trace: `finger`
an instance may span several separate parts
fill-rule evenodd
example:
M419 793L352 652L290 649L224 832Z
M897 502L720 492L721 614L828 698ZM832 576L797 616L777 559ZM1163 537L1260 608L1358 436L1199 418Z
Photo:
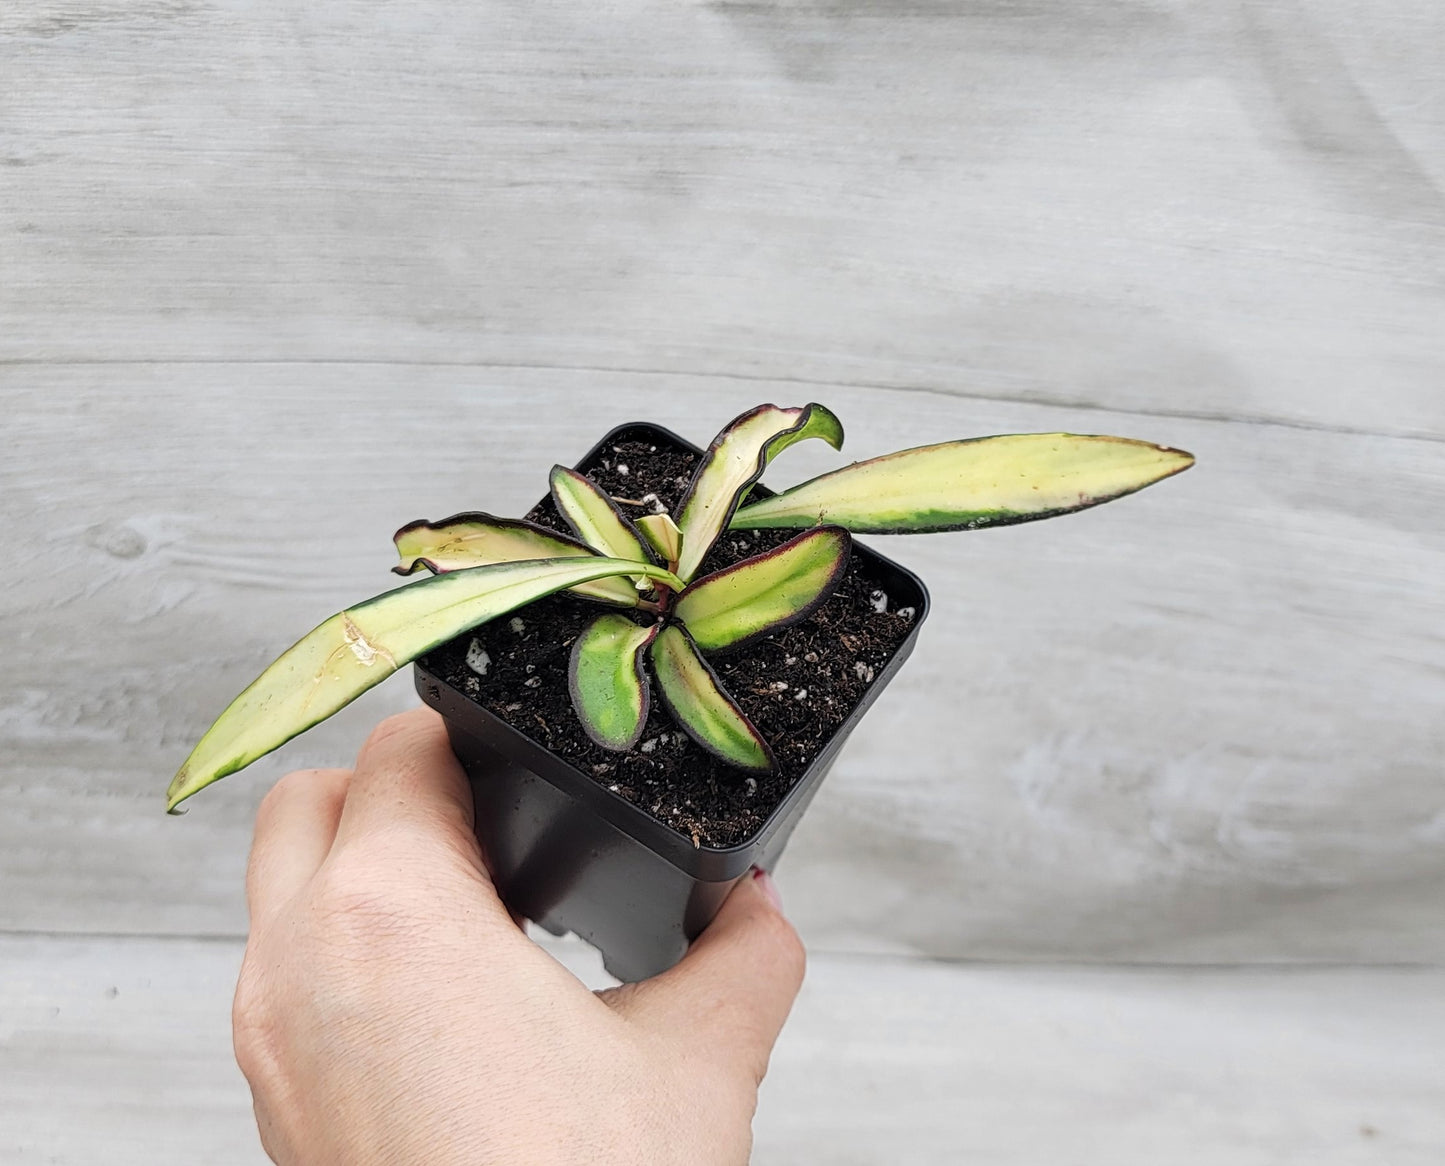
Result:
M759 871L739 881L709 926L675 967L653 979L630 986L609 1001L631 1019L659 1032L673 1034L731 1060L736 1069L760 1083L767 1067L769 1056L803 981L806 953L796 932L783 914L771 878Z
M480 864L473 827L473 805L470 786L450 746L441 716L426 707L387 718L373 731L359 753L337 832L336 847L341 850L401 827L454 846Z
M341 769L297 770L282 778L266 795L258 811L246 879L246 892L252 927L269 919L308 884L332 847L352 771Z

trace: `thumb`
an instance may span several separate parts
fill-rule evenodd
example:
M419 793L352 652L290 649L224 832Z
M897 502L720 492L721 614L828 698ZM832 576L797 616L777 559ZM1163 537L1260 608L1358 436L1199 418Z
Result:
M735 1069L759 1083L766 1072L769 1056L801 986L805 967L805 953L801 940L783 914L775 886L767 873L757 869L739 880L714 919L675 967L651 979L610 992L607 1002L631 1020L663 1035L710 1049L712 1055L732 1062Z

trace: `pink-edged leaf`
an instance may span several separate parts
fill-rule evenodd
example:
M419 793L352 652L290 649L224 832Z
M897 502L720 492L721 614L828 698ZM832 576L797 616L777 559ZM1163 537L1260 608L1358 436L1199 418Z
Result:
M583 543L523 520L499 518L482 512L465 512L434 523L418 520L400 528L393 538L402 562L391 570L404 577L424 568L436 574L496 563L537 559L588 556L596 553ZM571 588L574 593L609 605L637 607L639 597L635 586L626 579L608 578Z
M683 543L676 573L685 580L691 580L721 532L726 529L741 500L762 475L771 457L799 440L817 436L839 449L844 438L840 421L824 407L814 403L799 408L782 408L769 404L760 406L736 418L710 443L676 512Z
M918 533L971 529L1037 520L1087 508L1124 496L1189 468L1195 459L1187 452L1142 441L1109 436L1048 433L1007 435L950 442L906 450L846 466L751 504L733 515L732 529L800 528L829 522L859 534Z
M617 612L598 616L575 638L569 660L569 689L575 711L590 739L609 750L626 751L634 747L644 728L649 710L649 685L642 653L658 633L658 625L641 626Z
M734 647L807 617L831 597L846 571L851 552L851 537L839 527L823 527L803 533L778 547L696 581L681 594L673 610L676 617L684 623L697 646L705 651Z
M666 705L676 721L703 749L735 767L756 772L772 772L776 767L771 749L756 728L722 687L716 675L700 654L680 624L673 624L664 628L653 641L650 654L659 690Z
M328 717L420 655L466 630L542 597L589 580L640 571L668 586L681 588L681 581L663 568L594 556L494 564L428 577L357 604L325 620L287 650L223 711L176 773L167 792L169 810L205 786L240 769Z
M613 557L648 562L653 562L646 541L629 519L625 517L609 496L583 474L558 464L550 473L550 487L554 501L563 517L582 541L599 553Z

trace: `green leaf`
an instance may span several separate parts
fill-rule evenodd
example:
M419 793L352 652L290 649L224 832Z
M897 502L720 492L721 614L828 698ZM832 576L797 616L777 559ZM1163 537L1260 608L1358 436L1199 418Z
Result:
M200 741L172 780L167 795L169 811L206 785L239 770L329 716L415 658L462 632L553 592L594 579L640 572L677 588L682 582L662 568L609 558L588 557L495 564L433 576L373 598L331 617L297 642L226 708Z
M585 731L592 740L605 748L617 751L631 750L642 733L649 711L649 686L641 653L657 634L658 625L640 626L621 614L609 613L594 619L574 641L569 662L569 688L573 704Z
M653 641L650 655L662 698L677 723L704 749L727 763L746 770L772 772L776 766L771 749L748 718L722 688L716 676L680 625L673 624L664 628Z
M551 470L550 481L552 495L563 517L582 541L604 555L647 563L653 562L647 545L640 533L622 513L608 495L582 474L558 464Z
M1041 519L1105 503L1187 469L1195 460L1187 452L1130 439L1055 433L996 436L920 447L853 464L749 505L733 517L732 529L793 528L830 522L856 533L919 533L979 528Z
M641 516L636 521L636 525L664 563L671 564L678 562L682 542L681 533L671 516L665 513Z
M760 406L736 418L714 439L698 467L678 511L677 523L684 539L677 572L684 580L690 580L722 531L726 529L740 501L763 474L771 456L804 437L820 437L839 449L843 439L842 426L833 414L817 403L798 408L781 408L770 404Z
M697 646L705 651L735 646L807 617L831 596L847 569L852 543L847 532L837 527L822 527L799 535L779 547L705 577L686 588L674 606L674 614L684 623Z
M402 562L391 570L406 577L423 567L436 574L490 564L534 559L596 555L594 551L582 543L524 520L505 519L478 512L461 513L435 524L419 520L402 527L393 537ZM628 608L637 606L639 598L636 588L624 579L606 578L569 589L590 599Z

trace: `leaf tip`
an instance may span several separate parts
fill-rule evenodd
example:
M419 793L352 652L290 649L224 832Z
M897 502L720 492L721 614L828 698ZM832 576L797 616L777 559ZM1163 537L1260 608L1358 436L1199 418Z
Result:
M188 808L179 808L184 801L195 791L187 788L189 781L189 761L179 769L166 790L166 813L171 816L181 816L188 812Z
M1162 462L1161 471L1155 481L1159 481L1183 472L1194 466L1196 462L1195 456L1188 451L1160 444L1155 444L1154 448L1161 457Z
M738 766L748 772L771 775L775 774L778 769L776 757L771 747L765 739L759 736L758 741L763 764L752 766Z
M844 442L845 434L841 420L828 408L817 402L810 402L806 407L806 420L809 424L816 418L819 422L815 434L836 450L841 451Z

